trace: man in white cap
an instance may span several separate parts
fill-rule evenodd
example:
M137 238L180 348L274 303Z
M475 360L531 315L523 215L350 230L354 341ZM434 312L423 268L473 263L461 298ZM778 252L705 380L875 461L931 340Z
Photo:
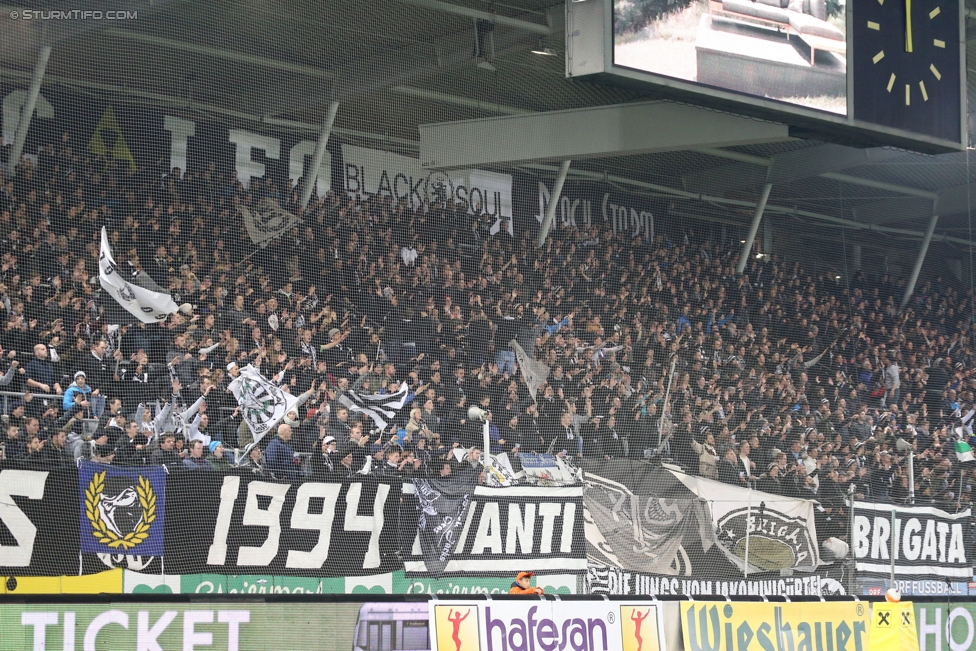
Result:
M231 362L226 366L226 370L231 377L235 379L240 375L240 368L236 362Z

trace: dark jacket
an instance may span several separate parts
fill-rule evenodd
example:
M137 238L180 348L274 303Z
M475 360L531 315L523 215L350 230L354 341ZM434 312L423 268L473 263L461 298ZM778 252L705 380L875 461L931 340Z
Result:
M167 451L160 448L153 451L151 458L152 465L159 465L164 466L171 471L183 469L182 459L180 458L179 454L172 450Z
M269 444L266 451L267 467L274 476L279 479L285 479L293 481L298 478L297 468L294 461L294 450L288 443L277 437L275 437Z

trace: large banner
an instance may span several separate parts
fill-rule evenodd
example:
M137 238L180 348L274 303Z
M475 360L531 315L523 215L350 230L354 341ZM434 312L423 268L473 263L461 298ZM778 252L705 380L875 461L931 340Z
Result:
M919 651L970 651L976 642L976 603L968 602L937 602L921 603L915 602L914 607L916 620Z
M692 597L720 597L829 596L847 595L842 569L784 577L768 573L746 577L731 574L721 578L710 577L706 574L699 576L674 576L650 574L590 564L585 575L583 591L588 594L623 595L627 596L648 595L678 595Z
M365 641L370 635L368 622L373 611L385 611L389 621L413 629L414 637L422 639L427 635L428 604L347 604L325 603L305 604L298 610L291 605L236 601L232 603L209 602L205 604L159 603L37 604L0 604L0 647L5 651L128 649L159 650L164 649L206 649L210 651L279 651L284 648L313 648L323 651L349 651L355 648L380 648L376 646L355 647L360 630ZM421 646L401 646L400 649L427 649ZM282 647L282 632L287 632L287 645Z
M833 649L837 651L869 651L870 604L862 602L820 602L800 603L682 602L680 607L684 651L716 651L728 649L739 651L763 651L795 649Z
M345 191L352 196L364 197L378 195L392 198L396 203L404 199L413 209L436 203L453 202L461 204L468 215L494 217L490 233L495 234L500 230L503 220L507 220L507 230L514 235L512 216L512 175L478 170L431 171L421 167L420 160L383 151L367 149L351 145L342 145Z
M183 473L168 476L158 467L125 469L88 464L55 472L24 469L0 462L0 576L24 583L15 577L76 577L121 568L147 575L202 575L329 578L388 576L409 566L412 578L428 579L419 545L417 501L410 484L365 476L339 483L309 482L295 484L267 481L250 473ZM557 575L578 574L586 569L582 516L582 488L478 488L471 495L471 504L460 530L456 552L445 570L447 579L431 589L454 591L449 581L458 575L511 577L524 568ZM576 592L576 580L562 582ZM327 584L326 591L345 592Z
M932 507L900 507L871 503L855 503L854 513L852 550L857 561L856 568L859 575L889 576L891 571L891 553L893 545L895 576L900 579L927 578L954 581L969 581L973 578L972 543L970 530L971 508L953 515ZM892 520L894 516L894 531L892 535Z
M539 601L531 598L517 601L451 601L439 600L430 604L430 651L512 651L536 649L550 651L557 649L579 651L661 651L666 649L662 603L656 602L606 602L596 605L591 602Z
M165 497L166 475L164 467L123 468L88 462L81 465L78 475L80 500L80 549L81 553L110 554L120 553L159 556L164 554Z
M751 571L790 569L805 571L813 570L820 565L814 514L815 502L741 488L716 481L681 473L672 473L685 485L707 503L715 529L721 542L739 559L749 563ZM746 560L747 533L749 556Z
M170 514L170 522L177 525L167 527L165 569L173 574L211 573L232 574L253 573L314 576L350 576L388 572L400 565L396 553L399 543L400 482L388 482L369 477L338 483L309 482L298 484L270 482L245 475L227 475L196 481L182 477L170 483L168 503L180 504L179 511Z
M491 488L480 486L474 490L449 561L443 573L479 573L511 575L526 568L539 572L585 571L586 564L582 509L582 487L519 487ZM404 547L404 566L408 574L428 574L415 519L412 526L406 522L410 511L416 520L415 497L408 501L405 496L403 514L403 531L408 532L413 542L411 547Z
M584 493L587 555L590 563L585 577L589 592L625 595L654 594L713 595L717 596L802 594L825 595L846 593L844 567L817 567L816 574L798 571L792 578L780 577L780 570L811 570L817 559L813 503L755 491L740 491L728 486L628 460L584 464L586 472ZM749 565L745 565L747 532Z

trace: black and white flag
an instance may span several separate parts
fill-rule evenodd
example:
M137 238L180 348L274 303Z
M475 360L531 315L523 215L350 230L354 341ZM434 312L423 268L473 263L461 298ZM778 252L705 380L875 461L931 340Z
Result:
M516 340L512 340L508 343L516 354L516 360L533 401L535 401L538 389L546 380L550 371L549 367L544 363L531 358L519 344Z
M99 262L99 279L102 289L114 299L124 310L143 323L155 323L165 320L169 314L177 312L178 307L170 295L154 283L148 284L152 281L145 273L127 278L114 260L105 227L101 231L101 240Z
M347 407L350 411L364 414L370 417L379 429L385 430L411 397L407 383L403 383L398 391L394 393L363 395L349 390L338 398L339 402Z
M304 222L301 218L283 209L272 199L266 198L252 209L248 209L243 203L239 207L244 219L245 227L253 243L263 247L267 246L267 242L276 238L291 228Z
M287 413L298 405L298 398L284 391L279 387L265 378L256 368L249 364L240 370L240 375L228 385L228 390L232 392L237 400L241 415L253 434L255 443L259 442L264 436L282 420Z
M441 578L454 553L471 504L471 496L478 483L479 474L477 470L464 471L447 479L414 479L414 493L417 499L418 519L418 537L425 565L429 573L436 578Z

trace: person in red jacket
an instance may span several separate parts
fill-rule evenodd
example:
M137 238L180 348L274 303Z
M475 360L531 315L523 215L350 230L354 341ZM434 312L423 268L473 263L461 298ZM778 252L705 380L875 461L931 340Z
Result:
M545 591L540 587L531 587L531 578L535 573L522 571L518 573L515 582L511 585L510 594L525 595L541 595Z

